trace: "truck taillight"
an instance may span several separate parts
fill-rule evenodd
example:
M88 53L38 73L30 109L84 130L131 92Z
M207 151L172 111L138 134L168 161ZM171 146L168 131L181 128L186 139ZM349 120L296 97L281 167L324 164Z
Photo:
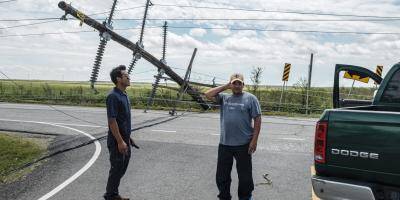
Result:
M316 127L315 134L314 153L314 158L315 162L320 163L325 163L326 153L326 139L328 126L328 122L324 121L318 121Z

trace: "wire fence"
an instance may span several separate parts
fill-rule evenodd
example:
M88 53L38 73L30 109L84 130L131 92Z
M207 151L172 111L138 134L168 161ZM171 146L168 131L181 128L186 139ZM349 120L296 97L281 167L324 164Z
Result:
M89 106L105 106L105 101L108 91L114 86L110 84L98 84L97 90L100 92L96 95L90 88L89 84L81 83L68 83L52 82L1 80L0 83L0 100L10 102L31 103L55 104ZM274 112L279 111L293 113L305 113L307 109L311 113L320 113L325 109L332 107L332 94L330 88L312 88L309 92L309 103L307 107L306 100L307 94L305 88L290 88L286 90L280 99L282 92L280 88L262 87L253 93L258 97L262 110L268 112ZM177 101L177 91L165 88L159 88L154 99L150 109L155 109L166 110L170 109L177 103L177 110L201 110L200 104L191 100L193 99L188 95L184 95L181 101ZM135 108L141 109L146 107L151 91L151 84L134 84L126 90L131 99L132 105ZM369 88L354 88L353 93L349 97L354 99L371 100L373 95L373 90ZM219 107L211 102L207 102L211 107L211 112ZM207 88L197 87L198 91L204 92ZM346 91L342 95L347 95Z

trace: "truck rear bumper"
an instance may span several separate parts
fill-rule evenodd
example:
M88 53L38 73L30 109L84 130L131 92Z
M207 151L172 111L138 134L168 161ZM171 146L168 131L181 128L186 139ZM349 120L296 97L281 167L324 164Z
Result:
M375 200L373 192L370 186L355 182L350 182L343 179L329 178L317 176L312 176L312 184L315 194L320 198L326 200L340 200L346 199L353 200Z

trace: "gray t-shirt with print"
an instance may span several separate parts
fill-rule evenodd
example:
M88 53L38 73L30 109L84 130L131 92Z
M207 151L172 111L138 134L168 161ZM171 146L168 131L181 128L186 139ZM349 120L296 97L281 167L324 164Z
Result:
M251 139L253 134L252 119L260 115L261 115L261 111L259 102L257 98L252 94L245 92L241 93L243 94L238 95L221 93L216 96L217 103L221 106L220 111L220 124L221 128L220 135L220 144L231 146L236 146L243 145L249 143Z

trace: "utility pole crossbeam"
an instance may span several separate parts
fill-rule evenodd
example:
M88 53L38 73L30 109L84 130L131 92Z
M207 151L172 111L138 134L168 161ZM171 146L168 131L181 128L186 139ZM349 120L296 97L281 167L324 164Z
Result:
M177 102L176 101L173 108L170 112L170 115L174 116L176 113L176 109L177 103L178 102L181 101L182 98L184 93L186 92L188 86L189 86L188 82L190 78L191 71L194 58L197 52L197 48L194 49L194 50L189 64L184 78L184 81L180 88L177 99Z
M110 39L111 39L125 47L133 51L140 48L139 54L146 60L152 64L160 70L164 70L167 75L172 78L175 82L181 86L184 84L184 80L177 74L168 66L146 51L134 43L123 37L118 34L110 29L106 26L89 17L63 1L61 1L58 5L60 9L64 10L67 13L78 19L82 20L82 22L88 25L102 33L106 32L110 35ZM189 85L187 87L187 93L205 110L209 109L210 107L203 99L200 95L200 93L194 89ZM77 16L79 12L79 17Z

